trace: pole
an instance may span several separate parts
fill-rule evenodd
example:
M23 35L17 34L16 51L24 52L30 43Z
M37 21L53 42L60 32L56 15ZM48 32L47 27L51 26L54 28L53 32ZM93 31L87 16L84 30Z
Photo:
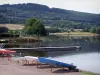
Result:
M54 72L52 70L53 66L51 65L50 64L51 68L51 72Z

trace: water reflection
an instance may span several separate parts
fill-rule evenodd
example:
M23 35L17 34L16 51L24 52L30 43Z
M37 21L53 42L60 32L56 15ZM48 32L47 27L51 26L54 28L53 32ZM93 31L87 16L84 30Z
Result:
M97 48L97 45L100 45L100 37L81 37L73 36L75 37L67 36L49 36L45 38L44 37L42 42L30 43L16 43L18 42L14 43L6 43L5 45L6 49L8 47L25 47L23 48L27 47L25 48L29 47L27 48L40 47L38 46L42 47L53 46L66 46L64 47L69 46L73 46L82 45L80 46L88 45L88 47L93 46L91 45L96 45Z
M44 40L42 42L34 43L7 43L5 44L5 48L19 47L17 48L21 47L19 48L27 48L42 47L46 47L50 46L48 47L52 46L50 47L55 46L61 47L74 46L81 46L82 48L82 50L80 51L76 51L71 53L75 53L79 52L77 53L88 52L100 52L100 37L86 37L72 36L74 37L70 36L48 36L42 39ZM46 53L49 57L49 55L53 56L60 55L59 52L55 52L57 53ZM64 53L67 54L65 53L67 52L62 52L62 56Z
M17 52L15 56L22 56L22 57L25 56L35 56L38 57L36 56L42 57L47 56L47 53L42 51L26 51L21 50L17 51ZM21 54L22 55L20 55L20 54Z

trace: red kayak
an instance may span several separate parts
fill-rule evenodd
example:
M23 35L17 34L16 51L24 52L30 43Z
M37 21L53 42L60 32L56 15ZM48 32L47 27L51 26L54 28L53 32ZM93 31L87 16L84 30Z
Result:
M17 52L15 51L3 49L0 49L0 53L5 53L3 54L7 53L5 54L12 54Z

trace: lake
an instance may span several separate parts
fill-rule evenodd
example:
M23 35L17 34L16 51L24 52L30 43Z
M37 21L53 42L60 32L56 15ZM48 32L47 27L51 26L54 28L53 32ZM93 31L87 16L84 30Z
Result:
M63 37L59 36L48 36L47 38L43 38L45 39L40 43L29 43L19 44L20 47L36 47L40 46L43 47L47 46L51 47L54 46L58 47L61 46L59 47L75 46L80 46L83 48L80 50L70 51L66 51L50 52L31 52L27 51L26 53L27 55L42 56L52 57L53 59L67 63L72 63L77 66L77 68L81 69L82 70L90 71L96 73L100 73L100 37L81 37L73 36L75 37L66 36L68 37L62 36ZM25 55L25 52L24 51L20 51L23 52ZM19 50L18 52L20 52Z
M49 56L53 57L53 59L63 62L70 63L72 63L77 66L77 68L81 69L82 70L90 71L96 73L100 73L100 37L59 37L56 42L56 40L55 39L55 44L53 43L55 46L77 46L77 45L82 47L82 49L77 51L68 51L64 52L66 51L62 52L49 52L48 55Z

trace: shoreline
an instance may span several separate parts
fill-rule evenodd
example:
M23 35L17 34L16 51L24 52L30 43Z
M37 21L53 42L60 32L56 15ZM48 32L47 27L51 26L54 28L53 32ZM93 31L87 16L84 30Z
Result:
M100 75L100 73L95 73L88 71L80 70L81 73L88 75Z
M61 36L100 36L100 34L96 34L88 32L69 32L71 33L66 32L63 32L59 33L50 33L50 35L54 35Z

